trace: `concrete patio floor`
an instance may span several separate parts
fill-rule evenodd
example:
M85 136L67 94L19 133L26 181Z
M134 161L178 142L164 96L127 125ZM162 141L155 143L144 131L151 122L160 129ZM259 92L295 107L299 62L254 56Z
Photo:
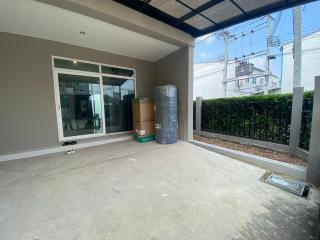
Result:
M296 240L315 239L318 225L318 206L315 201L318 192L313 190L310 197L314 200L301 198L261 182L260 178L264 175L265 170L214 153L184 142L180 142L174 145L160 145L152 142L143 144L130 141L79 150L74 154L69 156L61 153L26 159L0 163L0 239L49 240L68 239L119 239L124 240L135 239L140 240L215 239L267 239Z

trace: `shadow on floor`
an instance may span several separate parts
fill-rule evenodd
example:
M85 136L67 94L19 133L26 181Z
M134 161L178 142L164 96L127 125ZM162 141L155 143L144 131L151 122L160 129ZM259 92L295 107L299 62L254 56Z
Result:
M232 239L235 240L243 239L249 240L253 240L257 239L262 240L308 240L306 239L316 240L317 238L319 223L319 208L316 206L307 208L306 206L300 203L292 204L294 203L287 204L282 198L277 198L264 205L268 210L268 212L263 214L254 215L250 223L246 224L240 232Z

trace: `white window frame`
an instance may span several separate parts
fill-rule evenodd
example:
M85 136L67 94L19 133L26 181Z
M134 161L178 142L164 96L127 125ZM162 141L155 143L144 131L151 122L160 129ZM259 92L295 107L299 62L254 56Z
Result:
M104 105L103 82L103 76L110 77L125 79L129 79L134 81L134 88L135 96L137 95L136 82L136 70L133 68L119 66L107 64L95 62L57 56L52 55L51 58L52 62L53 76L53 80L55 100L55 104L57 121L57 126L58 132L59 142L84 139L98 137L107 136L126 133L130 133L133 131L126 131L110 133L106 133L105 118ZM59 82L58 75L59 73L63 74L78 75L92 77L98 77L100 80L100 89L101 103L102 125L102 133L88 134L68 137L64 137L63 132L63 128L61 108L60 97ZM94 64L99 65L99 72L92 72L77 70L68 69L60 68L56 68L54 65L54 59L60 59L80 62ZM125 69L133 71L133 76L130 77L110 74L106 74L102 73L102 66L112 67Z

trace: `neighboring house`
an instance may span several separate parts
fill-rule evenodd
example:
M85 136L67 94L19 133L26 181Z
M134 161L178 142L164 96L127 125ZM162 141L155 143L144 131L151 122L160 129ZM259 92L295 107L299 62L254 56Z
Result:
M301 79L301 85L307 90L314 90L314 77L320 75L320 69L319 65L320 61L320 33L319 31L308 35L302 38L302 56ZM293 55L293 42L291 42L283 46L282 76L281 85L282 92L287 93L292 92L293 86L293 66L294 62Z
M214 61L212 62L194 64L194 99L199 96L205 99L218 98L224 98L223 77L224 61ZM264 75L259 77L251 77L242 79L238 81L228 82L227 87L227 92L226 96L229 97L246 96L258 94L263 94L265 85L265 79ZM269 93L274 92L280 92L280 82L279 77L274 75L270 75L267 88ZM237 62L231 60L228 64L228 79L232 79L235 78ZM254 67L251 75L257 75L264 72L264 70Z

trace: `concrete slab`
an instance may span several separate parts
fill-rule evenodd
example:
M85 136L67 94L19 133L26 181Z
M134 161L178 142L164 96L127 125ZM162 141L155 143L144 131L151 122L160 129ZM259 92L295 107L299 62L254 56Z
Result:
M212 144L205 143L200 141L192 140L190 143L225 156L230 158L239 160L268 170L272 172L279 173L302 181L306 181L306 167L298 166L291 164L263 157L248 153L227 148L219 146Z
M180 142L174 145L160 145L152 142L143 144L129 141L79 150L73 155L67 156L60 153L39 157L0 163L0 239L55 239L154 239L201 239L269 239L293 240L298 239L315 239L318 223L318 206L316 202L318 192L314 191L311 195L311 199L304 199L283 191L260 181L260 177L265 173L263 169L214 153L185 142Z

